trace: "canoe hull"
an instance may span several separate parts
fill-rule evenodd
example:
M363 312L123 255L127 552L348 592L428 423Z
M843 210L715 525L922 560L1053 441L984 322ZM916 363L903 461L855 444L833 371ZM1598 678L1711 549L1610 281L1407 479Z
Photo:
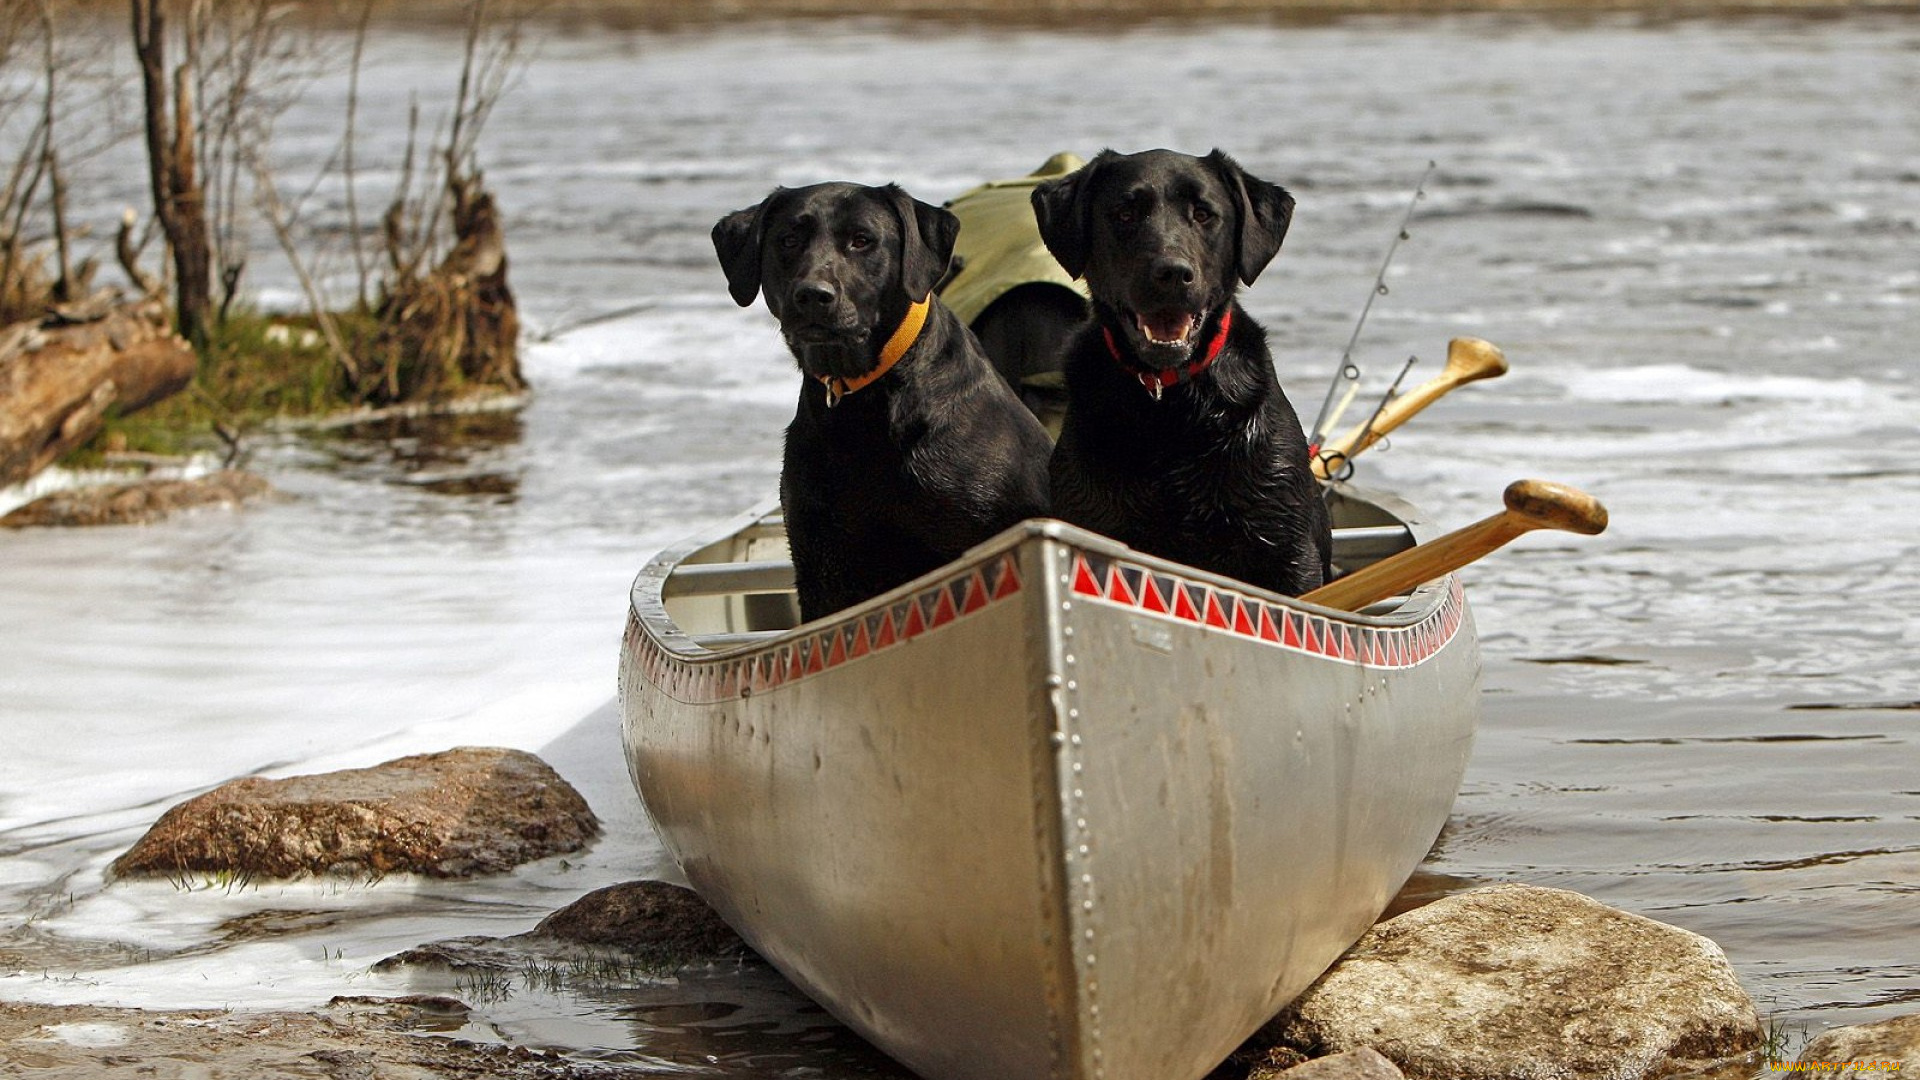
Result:
M1425 587L1428 601L1397 622L1345 618L1151 560L1059 523L1029 523L930 578L762 646L715 654L689 648L637 598L621 665L627 761L650 815L693 886L778 969L867 1039L930 1079L1174 1080L1201 1076L1317 976L1378 916L1441 830L1464 768L1477 715L1479 655L1462 594L1451 579Z

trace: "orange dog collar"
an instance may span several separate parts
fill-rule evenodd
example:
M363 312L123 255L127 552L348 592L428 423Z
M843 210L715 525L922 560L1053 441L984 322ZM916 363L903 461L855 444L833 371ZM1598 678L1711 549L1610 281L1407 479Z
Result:
M923 328L930 309L931 294L926 298L912 304L901 323L883 345L878 364L870 371L856 378L822 377L827 393L827 405L832 408L842 398L863 388L885 375L914 345Z

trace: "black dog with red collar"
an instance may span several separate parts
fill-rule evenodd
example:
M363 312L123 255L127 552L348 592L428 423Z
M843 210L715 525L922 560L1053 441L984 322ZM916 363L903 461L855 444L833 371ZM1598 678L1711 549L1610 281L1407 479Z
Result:
M1219 150L1203 158L1157 150L1126 156L1104 151L1074 174L1038 185L1032 197L1042 239L1068 272L1087 281L1095 319L1070 343L1064 359L1069 409L1050 464L1054 516L1122 541L1134 548L1292 596L1317 588L1330 576L1330 524L1297 417L1280 386L1263 330L1234 300L1241 283L1251 284L1277 253L1290 222L1294 201L1282 188L1250 176Z

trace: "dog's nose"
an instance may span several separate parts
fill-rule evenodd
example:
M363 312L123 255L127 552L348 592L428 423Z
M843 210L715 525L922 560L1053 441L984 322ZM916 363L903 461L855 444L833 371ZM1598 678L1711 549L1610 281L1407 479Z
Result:
M1192 264L1183 260L1173 259L1164 259L1154 265L1153 274L1156 284L1165 285L1192 285L1195 279L1195 271Z
M836 290L828 283L817 281L803 281L795 284L792 290L792 298L797 307L804 309L825 310L833 304L837 295Z

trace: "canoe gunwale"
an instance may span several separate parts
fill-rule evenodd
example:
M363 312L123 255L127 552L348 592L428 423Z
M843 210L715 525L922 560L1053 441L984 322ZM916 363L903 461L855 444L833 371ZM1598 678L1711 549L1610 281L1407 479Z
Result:
M693 554L748 530L781 513L778 501L771 499L659 552L641 569L630 590L630 619L660 648L682 663L720 662L814 638L832 626L856 623L870 613L886 610L943 582L953 580L964 568L986 566L1008 556L1030 539L1052 539L1097 559L1113 561L1358 628L1393 630L1420 624L1458 595L1456 574L1423 583L1390 612L1368 615L1321 606L1173 561L1145 554L1117 541L1055 519L1028 519L977 545L952 562L856 606L792 628L766 640L734 643L716 649L702 645L669 615L663 595L666 580ZM1393 495L1331 482L1324 486L1342 497L1371 504L1405 524L1416 542L1424 542L1438 531L1417 508Z

